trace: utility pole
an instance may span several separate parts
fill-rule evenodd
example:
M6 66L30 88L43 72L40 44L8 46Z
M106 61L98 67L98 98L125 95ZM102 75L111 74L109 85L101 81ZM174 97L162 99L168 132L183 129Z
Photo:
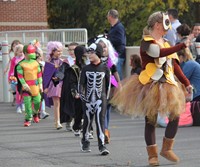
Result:
M2 41L2 63L3 61L2 66L2 71L3 69L2 73L4 73L4 69L5 69L9 61L9 56L8 45L8 41ZM3 75L3 102L10 102L10 98L9 87L7 76L7 74Z

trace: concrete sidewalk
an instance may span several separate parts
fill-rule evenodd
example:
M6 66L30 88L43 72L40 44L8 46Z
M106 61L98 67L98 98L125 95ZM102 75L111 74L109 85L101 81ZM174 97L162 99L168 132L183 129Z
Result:
M15 111L15 107L12 107L10 103L0 103L0 167L124 167L128 166L135 167L143 167L148 166L147 156L144 139L144 119L138 119L132 120L128 117L122 116L115 112L112 112L110 124L111 138L111 142L107 147L111 154L107 156L100 156L98 150L96 134L94 132L94 138L91 142L92 153L82 153L80 150L80 137L75 137L72 132L66 132L64 128L60 130L55 130L53 122L53 109L47 109L51 116L37 124L34 124L30 127L23 127L24 114L17 114ZM162 166L170 167L174 166L179 167L200 167L200 127L190 127L186 128L179 128L176 138L175 147L175 151L182 161L176 165L159 156L160 164ZM157 128L156 132L157 134L157 143L160 149L165 128Z

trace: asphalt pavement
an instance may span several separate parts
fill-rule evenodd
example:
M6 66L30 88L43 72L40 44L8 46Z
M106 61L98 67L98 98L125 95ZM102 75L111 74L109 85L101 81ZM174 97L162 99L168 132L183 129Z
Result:
M0 103L0 167L130 167L143 167L148 166L148 159L144 139L144 119L142 118L132 119L128 117L120 115L116 112L112 110L110 123L111 143L107 147L110 152L109 156L101 156L98 150L96 134L94 132L94 139L91 140L91 148L92 152L88 153L84 153L80 151L80 137L75 137L72 132L66 132L64 128L60 130L55 130L53 122L53 109L46 108L50 115L47 119L41 120L39 124L34 123L29 127L23 127L24 114L17 114L15 111L15 107L12 107L10 103ZM179 128L176 138L174 149L175 153L179 156L181 160L179 164L174 164L159 156L160 166L169 167L200 167L200 127L187 127L183 128ZM160 150L165 129L163 128L156 128L156 137L158 146Z

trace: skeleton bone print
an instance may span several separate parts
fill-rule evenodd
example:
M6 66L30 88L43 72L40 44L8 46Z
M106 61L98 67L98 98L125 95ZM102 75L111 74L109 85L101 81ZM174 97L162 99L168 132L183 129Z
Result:
M104 141L104 125L105 115L107 103L107 95L109 91L110 83L110 71L106 65L102 63L101 63L97 65L91 64L86 66L82 68L79 84L79 90L80 96L82 100L84 108L84 115L83 132L83 136L82 140L84 141L89 140L89 136L90 128L93 118L95 115L95 120L97 131L98 145L101 146L105 144Z
M103 80L105 76L105 73L103 72L88 72L87 70L86 74L88 82L87 83L87 91L88 89L86 96L87 101L91 98L91 102L94 103L97 101L96 97L97 99L97 96L99 100L101 97L103 84Z

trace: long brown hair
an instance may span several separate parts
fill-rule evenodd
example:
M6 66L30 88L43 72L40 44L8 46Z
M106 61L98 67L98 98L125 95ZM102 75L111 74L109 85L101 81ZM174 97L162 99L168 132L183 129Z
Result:
M13 47L14 44L17 44L15 45L20 44L22 43L18 40L14 40L11 44L11 49L10 47L9 53L12 52L14 52Z
M130 65L133 66L133 62L134 63L136 67L142 67L142 62L141 57L137 54L132 54L130 57Z
M186 62L189 60L194 60L190 51L189 48L184 48L186 49L183 49L177 52L178 56L183 56L183 61Z

